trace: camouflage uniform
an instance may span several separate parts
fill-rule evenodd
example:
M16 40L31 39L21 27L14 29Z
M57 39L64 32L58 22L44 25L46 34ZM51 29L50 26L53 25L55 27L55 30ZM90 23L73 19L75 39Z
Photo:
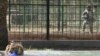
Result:
M85 31L86 25L88 25L91 33L93 33L93 22L95 21L93 13L94 13L93 10L92 6L88 6L84 12L83 11L82 18L84 19L83 24L83 31Z

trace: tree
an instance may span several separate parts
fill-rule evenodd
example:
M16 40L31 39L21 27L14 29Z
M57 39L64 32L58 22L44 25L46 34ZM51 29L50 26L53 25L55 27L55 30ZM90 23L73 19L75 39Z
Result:
M6 20L7 8L8 4L7 0L0 0L0 50L4 50L8 43L8 33L7 29Z

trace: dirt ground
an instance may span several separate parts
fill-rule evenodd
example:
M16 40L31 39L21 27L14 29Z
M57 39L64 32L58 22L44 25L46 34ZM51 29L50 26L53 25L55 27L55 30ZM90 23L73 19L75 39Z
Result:
M94 30L94 31L91 35L91 32L90 34L88 29L84 32L83 33L82 29L75 29L71 28L67 29L63 29L63 31L61 30L59 31L55 28L50 28L50 32L49 37L50 40L100 40L100 34L99 30ZM46 30L45 28L41 28L27 29L23 29L25 30L21 29L14 28L12 29L9 31L8 30L9 34L8 32L9 40L46 40L46 33L47 35Z

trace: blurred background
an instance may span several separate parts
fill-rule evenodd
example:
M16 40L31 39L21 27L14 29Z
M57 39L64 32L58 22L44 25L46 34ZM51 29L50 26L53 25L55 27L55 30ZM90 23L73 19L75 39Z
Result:
M100 0L10 0L8 1L9 3L9 7L7 11L8 11L6 19L7 19L7 23L8 31L9 40L100 40L99 35L100 37L100 28L99 30L100 22L99 24L100 20ZM94 30L93 34L89 34L89 29L87 28L85 32L82 31L82 27L83 19L81 17L82 14L88 4L96 5L95 13L94 13L96 21L94 23L94 27L93 25L94 29L92 30Z

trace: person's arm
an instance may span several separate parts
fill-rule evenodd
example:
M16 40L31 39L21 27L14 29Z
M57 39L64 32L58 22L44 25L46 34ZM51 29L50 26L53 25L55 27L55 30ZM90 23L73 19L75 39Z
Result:
M5 51L8 51L9 44L8 46L7 44Z
M88 17L87 12L83 12L82 17L83 18L87 18Z

